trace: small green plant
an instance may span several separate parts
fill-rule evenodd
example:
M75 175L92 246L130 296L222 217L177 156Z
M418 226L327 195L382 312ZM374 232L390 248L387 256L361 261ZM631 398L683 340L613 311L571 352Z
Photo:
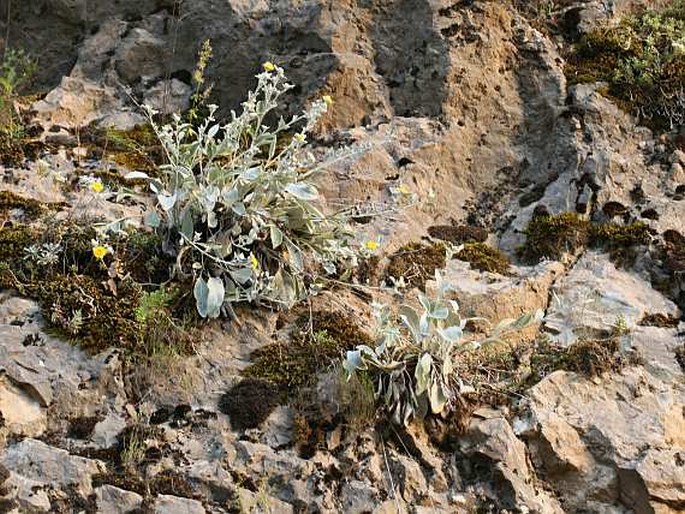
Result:
M24 125L21 114L15 104L22 87L26 86L35 74L36 68L36 62L27 55L23 50L7 49L4 54L3 60L0 69L0 149L3 161L13 164L23 159L23 151L20 146L20 141L24 136Z
M572 82L587 82L604 81L608 83L607 93L628 110L632 111L641 119L659 128L672 128L685 123L685 5L681 2L674 2L670 8L660 11L648 10L639 14L625 17L619 24L596 29L587 35L579 44L575 54L569 61L567 74Z
M456 408L458 395L466 386L458 375L455 362L464 351L498 343L505 332L523 328L541 317L541 313L529 314L514 320L504 320L496 326L490 336L479 339L464 330L469 319L460 318L457 302L445 299L445 293L451 289L450 285L444 282L438 272L436 278L438 289L436 298L432 299L423 294L418 295L421 311L407 305L401 307L397 319L386 305L374 304L374 316L376 320L376 346L360 345L354 350L348 351L343 365L349 376L361 370L369 372L374 378L377 398L381 400L394 423L407 425L412 418L424 419L429 413L437 415L445 413Z
M9 49L5 52L0 73L0 103L6 99L15 97L22 87L26 86L31 80L37 70L37 62L22 50L14 49Z
M352 154L348 149L337 150L319 160L307 149L307 136L332 102L328 96L314 102L305 112L286 120L274 116L281 96L294 86L287 83L283 69L266 62L263 72L257 75L256 89L249 93L240 114L232 113L229 121L222 123L214 118L218 106L208 105L208 116L201 122L192 125L176 115L171 123L159 127L153 120L154 112L148 109L151 124L164 148L168 164L162 166L158 179L141 172L133 172L126 177L148 180L158 208L147 217L147 221L165 241L165 248L176 255L176 274L194 278L194 292L198 313L203 317L216 318L223 311L233 315L231 305L237 302L264 302L277 306L288 306L310 293L310 287L321 271L336 273L340 264L353 265L357 256L347 243L349 235L346 212L328 215L321 209L319 193L311 180L330 164ZM267 125L271 118L276 120L275 128Z

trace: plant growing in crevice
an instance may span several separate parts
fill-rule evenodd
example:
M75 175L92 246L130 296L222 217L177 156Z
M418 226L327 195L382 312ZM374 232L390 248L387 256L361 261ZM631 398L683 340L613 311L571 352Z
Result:
M506 332L523 328L540 318L542 313L527 314L515 320L504 320L497 325L489 336L479 338L465 330L469 319L460 317L458 305L455 301L445 299L445 295L451 288L436 271L437 296L432 299L420 293L418 297L421 310L405 305L400 308L398 316L394 316L387 305L374 304L374 315L376 322L376 346L360 345L354 350L347 352L344 367L349 376L360 371L369 373L373 376L376 387L376 397L381 400L394 423L407 425L414 418L423 419L430 413L435 415L446 414L457 408L459 394L468 388L457 372L456 361L462 353L468 350L498 343Z
M287 120L280 116L274 127L268 125L281 96L294 86L287 83L283 70L271 63L265 63L263 72L257 75L257 84L244 103L241 114L231 113L230 120L224 123L215 119L216 106L210 105L203 121L192 125L176 115L171 123L159 127L153 120L154 111L148 109L151 124L164 148L168 164L163 165L158 179L141 172L132 172L128 177L148 180L158 208L147 217L147 221L164 239L165 249L176 256L176 274L185 277L193 276L197 310L202 317L217 318L222 311L234 315L231 305L238 302L263 302L277 306L287 306L311 292L310 287L320 272L337 273L339 264L350 265L355 263L355 252L346 244L349 236L346 211L326 215L320 205L320 196L312 180L329 165L352 154L348 149L337 150L318 160L307 148L307 136L332 102L329 97L314 101L306 111ZM285 134L293 134L288 143L282 144Z

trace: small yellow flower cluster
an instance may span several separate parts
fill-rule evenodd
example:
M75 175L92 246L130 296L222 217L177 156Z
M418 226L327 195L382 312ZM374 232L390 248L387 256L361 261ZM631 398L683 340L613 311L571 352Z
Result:
M250 259L251 257L251 266L253 270L253 271L257 271L259 268L260 267L259 262L254 254L251 254Z
M326 95L322 97L322 98L324 102L327 106L331 106L333 104L333 100L331 96L327 95Z
M109 252L107 248L105 246L101 245L96 245L98 246L93 247L92 251L95 258L99 260L102 260Z
M91 242L93 256L98 260L101 261L109 254L113 252L112 248L108 245L101 242L94 238Z
M366 249L370 251L374 251L378 249L380 246L380 244L376 241L372 240L368 240L365 245Z
M269 61L267 61L262 64L262 68L267 72L272 72L276 70L276 65Z
M294 136L294 137L297 141L301 143L305 143L306 142L306 138L305 134L301 133L296 133Z
M405 184L401 184L397 189L397 191L401 194L406 196L411 195L412 192L411 191L409 187Z
M92 182L91 182L89 186L90 190L98 194L103 192L104 190L104 185L101 180L98 179Z

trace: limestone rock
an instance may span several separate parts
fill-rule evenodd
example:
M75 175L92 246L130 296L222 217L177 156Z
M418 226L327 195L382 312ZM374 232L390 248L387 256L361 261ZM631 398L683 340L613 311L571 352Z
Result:
M120 489L110 485L103 485L94 490L97 500L98 513L107 514L124 514L140 507L143 500L141 496L133 492Z

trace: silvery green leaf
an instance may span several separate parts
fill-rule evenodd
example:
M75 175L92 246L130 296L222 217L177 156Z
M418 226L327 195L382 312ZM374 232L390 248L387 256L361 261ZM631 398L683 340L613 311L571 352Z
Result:
M413 308L409 306L404 305L399 308L399 314L398 312L400 318L415 337L419 334L420 330L419 326L420 320L417 312Z
M283 233L278 227L274 225L270 225L269 230L270 228L270 237L272 248L276 249L280 246L283 240Z
M177 195L176 193L172 195L167 195L161 194L157 196L159 203L163 210L168 211L172 209L176 203L177 199Z
M299 248L288 240L285 240L286 245L288 252L288 256L289 262L294 271L301 272L304 268L304 261L302 253Z
M252 278L253 274L251 267L245 267L234 271L230 271L231 278L241 285L245 284L249 280Z
M433 414L440 414L444 409L447 399L444 393L442 386L437 382L433 382L430 388L429 395L430 400L431 410Z
M446 341L451 342L456 342L460 340L463 336L463 332L460 326L451 326L444 329L438 329L438 332L442 338Z
M193 222L192 215L189 208L186 208L181 215L181 220L180 233L188 240L192 240L194 233L194 227Z
M259 176L260 172L260 168L255 167L244 171L240 176L243 180L250 181L254 181Z
M439 320L443 320L447 318L449 314L449 310L446 307L435 304L429 314L431 318Z
M308 201L316 200L318 198L319 194L316 188L310 184L304 183L293 183L286 186L285 190L292 195L297 198L301 200Z
M355 350L353 351L347 351L345 360L343 363L343 368L347 371L348 375L352 375L355 371L360 370L367 369L363 361L360 350Z
M431 379L432 357L429 353L424 353L418 361L415 369L416 387L416 395L420 395L427 389Z
M216 228L218 224L218 221L215 212L212 210L207 212L207 226L210 228Z
M419 292L418 297L419 301L422 306L426 312L430 312L432 309L432 304L430 300L425 294Z
M243 217L246 213L246 209L245 205L241 202L234 204L232 207L233 212L238 215Z
M220 124L216 124L212 126L208 129L207 136L210 139L214 139L218 132L220 128Z
M131 180L142 179L149 180L150 176L143 172L139 171L134 171L127 173L124 177L125 180Z
M442 370L442 375L445 380L452 374L453 369L453 365L451 351L447 352L446 351L446 355L443 361Z
M240 193L234 186L233 188L225 190L222 192L221 196L226 207L230 206L234 203L240 199Z
M198 277L195 283L194 290L194 296L196 300L196 307L201 317L215 318L219 316L220 310L224 300L224 287L223 282L220 278L210 277L206 282L202 277Z
M161 222L161 219L158 213L154 211L147 211L144 217L144 223L147 227L154 228L158 228Z

